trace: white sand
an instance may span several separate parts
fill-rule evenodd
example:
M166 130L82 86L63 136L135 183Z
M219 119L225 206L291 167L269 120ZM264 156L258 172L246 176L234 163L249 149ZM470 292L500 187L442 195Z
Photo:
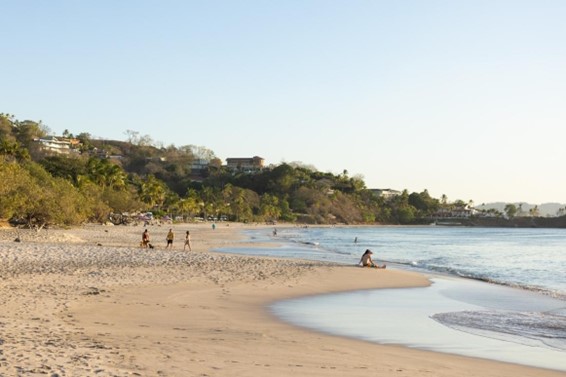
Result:
M310 332L279 322L264 309L266 304L282 298L354 289L427 285L425 277L407 272L364 269L313 262L236 256L211 253L208 249L245 242L237 231L243 226L221 224L213 231L208 224L175 226L176 238L173 250L165 250L165 238L169 225L149 227L155 249L139 249L142 227L85 226L79 229L16 232L12 229L0 229L0 376L378 376L564 376L558 372L391 346L384 346ZM182 239L186 229L191 229L193 252L182 252ZM22 242L12 241L19 236Z

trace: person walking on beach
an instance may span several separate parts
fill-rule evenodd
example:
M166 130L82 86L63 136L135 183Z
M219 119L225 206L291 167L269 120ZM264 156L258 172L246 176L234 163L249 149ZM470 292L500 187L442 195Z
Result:
M357 264L361 264L363 267L382 268L386 268L386 266L384 263L381 267L373 262L371 256L373 254L371 250L367 249L362 256L360 262Z
M149 246L150 240L149 234L147 229L146 228L142 234L142 241L141 245L143 248L147 248Z
M169 229L169 231L166 237L167 244L165 249L170 248L172 249L173 246L174 234L172 230L173 229Z
M184 250L183 248L184 251L188 245L189 251L192 251L191 242L190 233L187 229L186 234L184 246Z

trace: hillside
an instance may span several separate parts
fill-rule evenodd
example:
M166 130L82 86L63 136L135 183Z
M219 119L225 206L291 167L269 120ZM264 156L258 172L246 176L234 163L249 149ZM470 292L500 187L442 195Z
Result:
M421 192L395 191L393 195L384 195L382 190L368 189L360 176L349 177L346 169L340 174L325 173L300 164L260 165L223 164L210 149L191 145L162 147L149 138L130 131L128 141L93 140L88 132L74 136L66 130L62 137L52 137L40 122L19 121L10 115L0 114L0 191L0 218L22 226L41 227L52 225L74 225L86 222L108 222L118 216L122 221L126 215L129 222L140 220L137 214L151 212L157 217L182 221L213 220L223 218L240 222L267 222L282 221L315 224L417 224L430 223L431 219L451 217L460 218L473 212L463 200L449 201L431 197L426 189ZM533 207L523 203L518 205L510 216L555 216L561 205L552 203ZM505 203L493 203L500 212L504 212Z

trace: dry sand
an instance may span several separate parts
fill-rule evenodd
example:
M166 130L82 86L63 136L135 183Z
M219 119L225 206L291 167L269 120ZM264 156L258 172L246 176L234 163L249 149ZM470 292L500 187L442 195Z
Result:
M357 289L428 285L426 277L417 274L392 270L375 270L305 261L226 255L210 252L212 248L227 246L250 246L239 232L244 226L220 224L214 231L208 224L175 226L176 239L172 250L165 250L165 236L170 225L148 226L155 249L139 249L142 227L127 226L113 227L92 225L70 230L20 231L0 228L0 376L367 376L564 376L564 372L552 371L394 346L385 346L308 331L280 322L269 313L265 306L276 300L298 296ZM191 229L193 252L181 251L185 229ZM17 236L23 242L13 242Z

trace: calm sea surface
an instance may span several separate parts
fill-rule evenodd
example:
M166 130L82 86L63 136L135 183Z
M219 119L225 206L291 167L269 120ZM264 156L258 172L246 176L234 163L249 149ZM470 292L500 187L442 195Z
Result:
M357 264L364 250L370 248L374 253L373 259L390 267L424 272L432 276L433 287L401 290L380 290L348 293L290 300L273 305L272 310L284 319L298 325L345 336L349 336L382 343L392 343L557 369L566 371L566 229L512 229L429 226L425 227L383 227L285 228L277 229L277 235L266 229L249 232L250 237L258 241L278 241L283 247L273 248L222 250L228 252L329 261L345 264Z

